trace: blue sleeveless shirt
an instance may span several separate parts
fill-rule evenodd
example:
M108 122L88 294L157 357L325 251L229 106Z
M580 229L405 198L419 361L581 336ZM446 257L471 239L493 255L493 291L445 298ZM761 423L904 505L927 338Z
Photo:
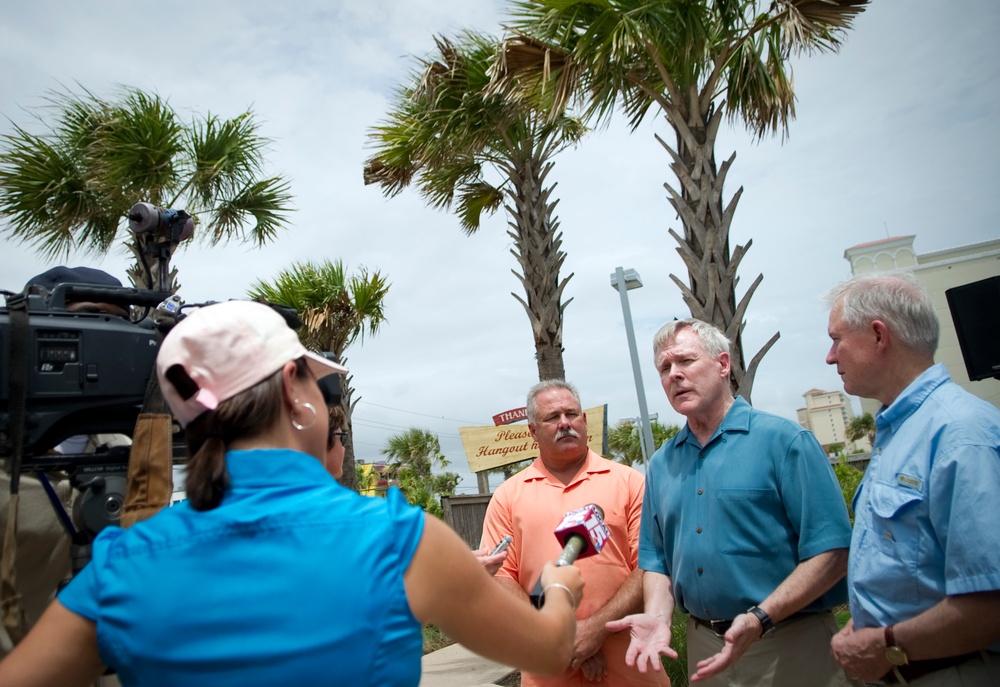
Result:
M94 541L92 560L59 595L60 602L71 611L96 623L100 656L126 687L247 687L283 685L419 685L422 648L421 628L408 606L403 579L423 532L424 512L407 504L398 490L391 489L386 499L363 497L338 485L314 457L288 450L231 451L226 456L231 483L219 508L199 513L182 502L127 530L107 528Z

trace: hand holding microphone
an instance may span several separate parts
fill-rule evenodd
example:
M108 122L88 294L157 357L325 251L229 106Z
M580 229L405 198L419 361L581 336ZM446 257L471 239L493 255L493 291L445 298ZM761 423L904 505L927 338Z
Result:
M605 542L610 538L610 534L603 520L603 510L595 504L589 504L582 508L566 513L556 528L554 534L564 547L562 552L555 564L556 567L570 565L578 558L583 558L600 553ZM530 594L531 601L538 609L544 604L545 586L543 573Z
M540 601L535 603L534 593L531 600L539 609L545 601L547 593L557 594L565 592L570 602L571 607L574 611L579 605L583 592L584 582L579 569L571 565L559 566L550 562L545 564L538 582Z

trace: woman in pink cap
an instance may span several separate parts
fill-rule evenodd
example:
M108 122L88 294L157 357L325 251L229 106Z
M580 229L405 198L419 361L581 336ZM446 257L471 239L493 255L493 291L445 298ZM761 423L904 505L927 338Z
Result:
M340 470L318 379L348 370L305 349L281 317L265 304L234 301L200 308L178 323L164 340L156 362L162 392L186 435L190 455L186 485L188 500L126 530L107 527L94 542L91 561L58 596L28 636L0 666L0 683L6 687L89 685L110 666L124 685L201 687L299 685L418 685L422 651L421 625L431 623L472 650L494 660L534 672L556 674L568 664L575 636L574 610L583 589L577 569L547 565L542 583L551 589L540 612L508 594L490 578L462 540L442 522L407 504L396 489L384 499L363 497L338 485L332 475Z

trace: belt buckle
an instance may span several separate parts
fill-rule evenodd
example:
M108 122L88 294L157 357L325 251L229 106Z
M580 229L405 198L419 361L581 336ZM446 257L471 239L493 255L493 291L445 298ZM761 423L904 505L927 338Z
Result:
M724 637L725 634L732 625L732 621L719 619L713 619L708 621L710 629L719 637Z

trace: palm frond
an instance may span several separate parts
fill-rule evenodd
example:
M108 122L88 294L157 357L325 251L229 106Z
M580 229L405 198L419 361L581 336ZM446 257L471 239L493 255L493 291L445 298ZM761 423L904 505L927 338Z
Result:
M785 13L781 23L782 31L786 46L799 50L835 50L839 47L842 34L851 28L854 20L865 8L870 0L777 0L775 4Z
M480 227L483 213L492 214L502 205L504 196L502 189L483 182L478 182L461 187L456 212L461 221L462 228L467 235L475 233Z
M348 346L366 334L374 335L385 321L384 303L389 287L387 280L378 272L371 273L367 268L361 268L358 274L349 275L342 261L298 262L283 270L270 282L259 280L253 284L249 293L250 298L261 298L297 309L303 325L298 334L308 348L330 351L342 357Z
M779 28L775 25L770 30L742 43L731 58L727 72L729 79L726 90L729 117L732 122L742 121L758 139L768 132L787 131L789 122L794 116L794 93L790 75L785 66L786 57L782 48Z
M524 139L552 136L556 142L576 143L583 128L576 120L561 114L554 122L544 120L539 102L527 97L524 92L499 88L495 76L499 41L492 37L466 31L455 38L435 37L436 51L433 57L418 61L419 68L411 74L409 85L398 90L393 106L385 121L370 130L369 140L376 153L365 162L364 182L379 184L387 196L394 195L413 183L433 207L450 208L461 190L489 184L485 177L487 173L502 172L502 164L516 156ZM471 226L470 204L456 209L466 230ZM552 131L565 128L570 134ZM552 146L551 154L560 148Z
M269 141L258 135L258 127L251 112L247 111L236 117L226 120L210 115L190 129L186 138L192 169L189 185L192 193L203 205L208 206L217 198L228 193L232 187L255 177L261 173L263 165L263 153Z
M182 127L175 113L166 101L155 95L149 95L137 90L129 90L121 103L111 107L107 119L103 121L93 141L84 151L92 182L110 196L119 198L124 211L133 203L143 199L160 206L178 183L177 157L183 152Z
M4 233L35 246L41 253L53 256L80 249L101 253L111 249L129 208L138 200L169 207L181 201L201 225L209 228L207 235L214 243L232 238L250 239L258 246L274 238L292 209L288 182L281 177L261 178L263 153L268 142L257 134L257 127L249 111L227 121L213 116L183 124L165 98L126 87L116 102L105 101L83 88L81 94L60 91L48 94L46 108L55 115L36 117L43 125L53 121L47 132L37 136L15 125L13 133L3 137L0 152L0 216L7 220ZM208 223L197 216L203 211L214 215Z
M292 197L289 191L289 182L279 177L258 180L251 180L231 198L222 199L214 209L212 219L207 228L210 233L210 243L215 244L237 238L242 241L249 241L258 246L262 246L276 237L278 231L287 221L286 215L293 211L290 202Z
M0 156L0 214L8 219L7 229L13 237L35 246L42 254L51 257L67 254L81 242L74 234L74 229L86 224L92 216L97 215L97 222L87 234L87 238L97 238L97 249L105 249L112 244L120 217L90 183L80 160L56 138L52 140L34 135L16 126L13 134L4 136L4 148Z

